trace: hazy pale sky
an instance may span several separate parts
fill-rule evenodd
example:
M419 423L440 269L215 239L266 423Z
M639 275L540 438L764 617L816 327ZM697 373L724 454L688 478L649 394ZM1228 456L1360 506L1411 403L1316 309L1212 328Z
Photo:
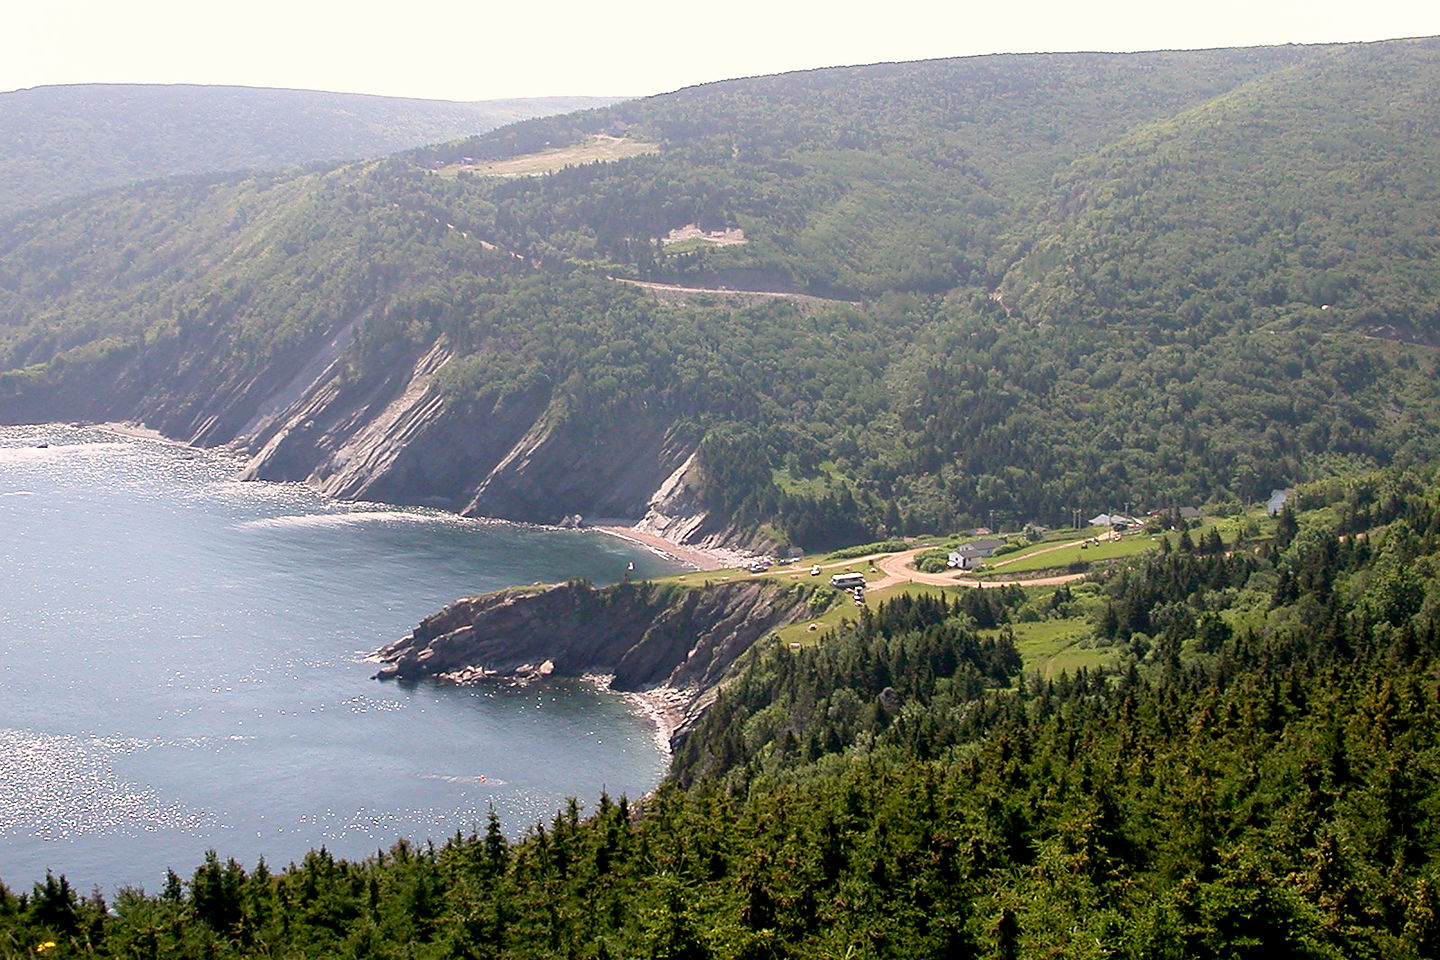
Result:
M618 2L403 2L363 0L251 0L238 4L187 0L49 0L12 6L5 16L4 56L0 58L0 91L50 84L103 82L228 84L302 88L459 100L551 95L643 95L714 80L824 66L1007 52L1095 50L1116 51L1387 39L1440 33L1440 8L1431 0L1218 0L1173 4L1157 0L990 0L984 4L914 0L701 0L622 0Z

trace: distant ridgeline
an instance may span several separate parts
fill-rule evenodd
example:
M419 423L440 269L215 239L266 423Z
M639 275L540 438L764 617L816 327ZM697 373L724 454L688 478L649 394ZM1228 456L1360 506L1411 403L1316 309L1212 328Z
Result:
M252 456L249 476L310 482L332 492L543 522L571 515L642 518L647 529L684 540L811 547L981 524L1049 523L1122 505L1257 501L1274 488L1341 472L1424 463L1440 454L1440 274L1433 270L1440 234L1440 42L1427 39L1368 44L1155 53L1003 56L833 69L719 83L515 126L389 159L294 173L160 180L9 218L0 236L0 419L135 418L196 444L232 443Z
M1186 539L1079 585L899 596L807 644L763 642L746 655L676 754L668 784L638 804L607 796L569 806L510 842L496 820L439 844L403 842L362 862L339 861L322 849L278 871L209 854L187 880L172 872L156 892L82 898L60 877L0 890L0 941L13 956L55 949L55 956L638 957L1179 957L1434 958L1440 949L1440 493L1435 470L1373 473L1299 488L1290 509L1216 551ZM1046 679L1021 674L1011 630L1036 617L1089 621L1089 641L1113 652L1119 669Z
M455 102L299 90L190 85L93 84L37 87L0 94L0 141L7 145L0 162L0 215L70 197L165 176L286 167L312 162L382 156L427 143L470 136L519 119L607 104L614 99L584 97Z

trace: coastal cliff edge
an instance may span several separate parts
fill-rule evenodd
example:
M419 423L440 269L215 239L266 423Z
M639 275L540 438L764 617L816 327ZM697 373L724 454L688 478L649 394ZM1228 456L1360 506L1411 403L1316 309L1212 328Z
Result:
M456 601L418 624L410 634L372 654L372 659L383 664L375 679L409 681L429 680L462 685L527 682L550 677L607 677L610 690L645 695L667 706L658 720L674 745L709 703L734 662L770 631L811 618L831 603L831 597L808 586L755 581L694 585L629 583L598 589L580 581L538 589L509 590Z

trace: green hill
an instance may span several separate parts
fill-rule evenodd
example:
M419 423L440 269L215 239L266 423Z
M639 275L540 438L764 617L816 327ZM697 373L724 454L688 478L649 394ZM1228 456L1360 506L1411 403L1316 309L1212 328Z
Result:
M130 183L176 175L291 166L319 160L342 160L381 156L422 144L455 139L528 117L570 111L611 101L598 98L542 98L465 103L295 90L213 86L96 84L38 87L0 94L0 140L8 146L0 164L0 214Z
M848 68L721 83L514 126L388 160L257 179L236 176L156 182L10 219L0 244L0 415L9 418L141 418L177 437L250 449L252 476L309 480L336 494L430 503L475 513L549 522L571 514L632 517L673 536L814 546L981 523L1060 522L1079 510L1259 499L1272 488L1344 470L1421 463L1440 454L1433 271L1437 108L1427 92L1440 77L1440 42L1119 55L1033 55ZM656 293L623 279L709 289ZM527 176L481 176L488 169L551 171Z

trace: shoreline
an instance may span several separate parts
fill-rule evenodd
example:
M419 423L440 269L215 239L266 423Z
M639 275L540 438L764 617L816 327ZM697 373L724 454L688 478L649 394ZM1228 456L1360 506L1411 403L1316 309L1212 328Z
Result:
M706 572L743 567L751 558L736 551L710 549L686 545L629 526L613 524L601 524L581 529L590 529L625 541L700 572ZM102 429L124 437L198 450L203 449L185 441L171 438L139 421L70 422L64 425L75 427L88 427ZM495 521L545 529L552 528L550 524L539 524L521 521L507 521L496 518L475 518L452 514L456 517L467 520ZM404 506L386 502L390 506ZM442 509L441 513L453 513Z
M641 531L633 527L609 525L598 525L584 528L594 530L645 548L702 572L733 568L740 565L743 561L739 554L682 545L653 534Z
M105 430L126 437L162 443L199 450L205 449L183 441L170 438L138 421L107 421L91 423L78 422L65 425L77 427L88 427Z
M738 553L687 546L625 525L602 524L579 528L594 530L628 542L700 571L720 570L742 565L748 558ZM173 439L139 421L68 422L63 425L102 429L125 437L150 441L197 450L204 450L185 441ZM518 526L542 529L572 529L558 525L489 517L468 517L450 510L438 510L463 520L508 523ZM386 501L373 501L394 507L409 508L416 505L397 504ZM336 502L362 503L366 501L340 499Z
M654 741L668 763L672 755L671 740L675 732L684 721L686 708L691 698L684 690L663 685L642 691L618 691L611 686L614 676L610 674L592 674L586 673L579 678L601 692L623 698L637 714L654 726Z

